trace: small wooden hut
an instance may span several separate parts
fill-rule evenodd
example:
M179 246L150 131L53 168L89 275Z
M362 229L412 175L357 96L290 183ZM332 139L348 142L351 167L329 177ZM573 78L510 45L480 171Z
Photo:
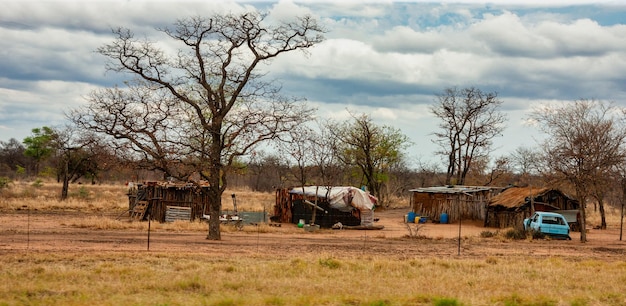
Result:
M453 185L449 186L440 186L412 189L411 206L416 215L425 217L435 222L440 222L443 214L447 216L447 222L455 222L460 218L464 220L484 220L486 216L486 207L492 197L503 189L502 187L474 186L468 186Z
M165 182L146 182L138 184L134 183L129 185L129 210L131 217L136 220L154 220L160 222L167 222L177 220L193 220L201 218L204 214L208 214L209 207L205 207L203 203L207 203L206 198L208 193L206 184L179 183Z
M565 216L572 230L577 230L579 205L578 201L567 195L560 190L551 188L525 187L510 187L498 195L492 198L487 208L487 217L485 221L485 226L490 227L502 228L511 227L521 227L524 219L530 217L534 211L552 211L560 213Z

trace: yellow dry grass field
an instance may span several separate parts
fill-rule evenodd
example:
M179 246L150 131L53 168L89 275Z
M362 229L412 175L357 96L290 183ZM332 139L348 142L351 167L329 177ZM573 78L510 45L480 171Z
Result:
M610 228L607 232L590 231L590 242L546 240L512 240L505 237L502 230L479 228L472 230L466 224L461 241L446 236L447 232L456 232L456 224L446 227L429 224L419 231L427 236L409 237L400 218L405 208L380 212L379 216L386 226L384 231L341 231L323 230L308 234L290 223L277 228L266 225L247 226L241 231L223 225L222 241L206 241L206 222L150 223L152 232L148 231L148 222L133 222L118 216L128 211L127 188L123 185L71 185L69 201L59 201L60 185L49 182L38 184L19 182L0 192L0 305L626 305L626 246L618 238L619 214L612 209L608 219ZM225 209L232 205L231 194L235 192L240 210L256 211L271 210L275 194L256 193L244 190L228 190L223 197ZM499 232L493 237L486 238L479 234L486 231ZM591 223L599 222L599 216L591 212Z
M408 258L401 260L367 256L337 257L330 254L306 255L275 258L264 256L232 256L217 258L200 253L138 253L117 252L100 254L79 252L67 254L4 254L0 260L4 268L0 276L0 303L7 305L624 305L624 280L626 263L597 260L574 261L558 257L539 259L514 257L510 258L460 259L452 258Z

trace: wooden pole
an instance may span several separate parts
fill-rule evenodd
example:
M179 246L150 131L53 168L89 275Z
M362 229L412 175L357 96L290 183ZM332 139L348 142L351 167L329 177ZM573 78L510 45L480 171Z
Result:
M458 254L460 257L461 243L461 217L460 206L460 201L458 197L457 198L457 211L459 220L458 239Z
M148 221L149 221L148 226L148 230L147 247L148 252L150 248L150 239L151 223L151 218L149 213L148 216Z
M316 213L318 206L317 207L318 199L318 190L319 186L316 186L316 190L315 197L314 207L312 215L311 223L309 224L313 225L315 224L316 214Z
M619 241L622 241L622 234L624 231L624 201L626 201L626 178L623 178L622 181L622 211L620 215L619 226Z

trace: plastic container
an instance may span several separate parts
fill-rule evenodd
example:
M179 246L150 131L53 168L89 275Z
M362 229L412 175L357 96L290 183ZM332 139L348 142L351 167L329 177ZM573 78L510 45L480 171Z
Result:
M305 221L304 219L299 219L298 225L297 223L298 228L303 228Z
M442 213L440 216L440 223L443 224L447 224L448 222L448 214L446 213Z
M412 212L412 211L408 213L407 218L407 222L410 223L415 223L415 220L416 216L415 212Z

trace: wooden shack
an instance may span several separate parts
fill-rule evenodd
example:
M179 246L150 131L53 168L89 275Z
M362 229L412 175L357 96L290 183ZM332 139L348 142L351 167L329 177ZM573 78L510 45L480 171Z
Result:
M373 221L373 209L376 199L367 193L355 187L308 186L304 187L300 187L284 188L276 190L276 202L271 220L275 222L288 223L298 223L303 219L305 224L314 223L323 228L330 228L339 223L343 226L350 227L363 226L363 224L367 224L366 228L375 228L371 225ZM366 207L360 206L366 197L370 206ZM313 222L313 214L315 211L315 217ZM362 197L357 196L358 191ZM370 202L371 199L374 203Z
M485 221L485 226L498 228L517 227L521 227L524 219L530 217L536 211L551 211L561 213L566 219L573 231L578 229L578 211L580 207L578 201L557 189L542 187L510 187L498 195L492 198L487 208L487 217Z
M434 222L442 222L441 218L444 213L447 218L444 222L455 222L460 219L465 220L485 220L487 205L492 197L497 194L503 189L502 187L472 186L451 185L449 186L440 186L412 189L411 206L414 213L419 216L424 217Z
M137 220L146 220L148 219L160 222L166 222L178 220L196 220L209 213L209 207L205 207L208 186L203 184L160 182L147 182L143 183L130 183L128 193L130 218Z

